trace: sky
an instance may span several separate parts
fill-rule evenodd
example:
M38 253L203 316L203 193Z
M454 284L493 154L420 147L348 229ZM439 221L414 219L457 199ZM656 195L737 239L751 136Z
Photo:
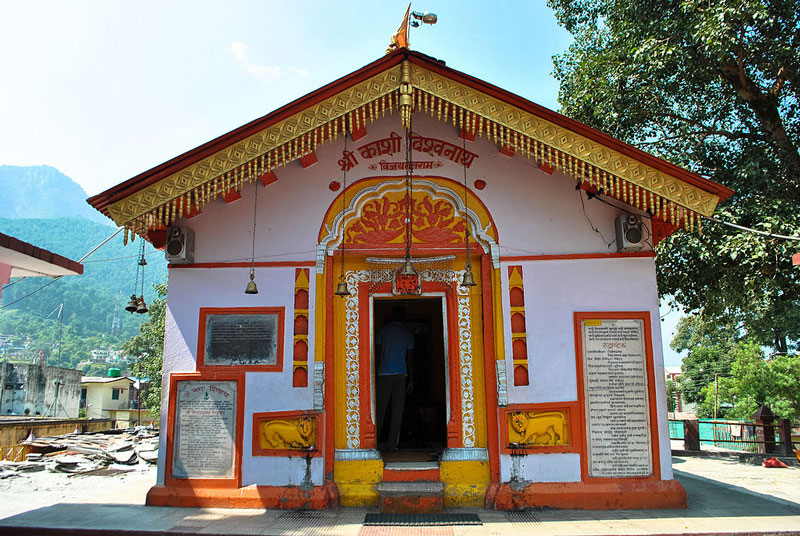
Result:
M265 114L381 57L408 4L402 1L260 1L98 0L44 1L0 0L0 165L52 165L73 179L91 196ZM410 48L446 61L447 65L482 79L557 111L558 83L552 75L554 55L567 51L572 37L559 26L544 0L483 2L420 0L411 9L437 13L438 24L411 29ZM672 313L661 323L667 342L679 315ZM676 366L680 359L664 344L666 366Z

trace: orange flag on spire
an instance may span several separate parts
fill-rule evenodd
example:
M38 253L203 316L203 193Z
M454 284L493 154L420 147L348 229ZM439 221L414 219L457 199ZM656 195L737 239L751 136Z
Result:
M408 26L411 2L408 7L402 22L396 32L392 35L391 40L386 52L388 54L398 48L409 48L408 35Z

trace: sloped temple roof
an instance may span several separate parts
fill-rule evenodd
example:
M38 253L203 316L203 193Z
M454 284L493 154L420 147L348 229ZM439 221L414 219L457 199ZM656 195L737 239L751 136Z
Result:
M324 143L335 140L347 130L352 133L368 123L400 110L404 126L412 109L453 124L470 136L486 136L501 147L506 147L559 172L571 176L583 186L650 213L662 221L693 230L699 216L711 216L718 203L731 195L733 191L587 126L478 79L445 66L443 62L414 51L402 48L273 112L130 179L87 200L94 207L104 213L129 232L145 237L149 230L160 228L221 196L315 150Z

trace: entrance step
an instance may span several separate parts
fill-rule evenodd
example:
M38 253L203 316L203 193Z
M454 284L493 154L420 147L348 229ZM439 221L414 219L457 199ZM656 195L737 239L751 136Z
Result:
M441 513L443 509L443 492L444 486L442 482L423 482L389 481L384 480L378 486L381 513Z
M440 481L440 475L439 464L436 462L388 462L384 464L383 482L436 482Z

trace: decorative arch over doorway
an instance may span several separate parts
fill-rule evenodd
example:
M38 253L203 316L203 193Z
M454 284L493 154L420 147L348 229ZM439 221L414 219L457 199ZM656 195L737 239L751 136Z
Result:
M405 246L405 177L372 177L357 181L337 196L328 208L319 232L317 251L317 272L324 272L325 256L332 256L343 240L347 250L362 252L396 252ZM440 249L461 251L464 245L464 215L469 223L471 239L479 245L484 254L490 255L495 268L499 266L498 232L491 215L479 197L467 188L467 205L464 204L464 186L445 177L426 176L413 178L413 203L412 250ZM342 195L346 196L346 208L342 211Z

